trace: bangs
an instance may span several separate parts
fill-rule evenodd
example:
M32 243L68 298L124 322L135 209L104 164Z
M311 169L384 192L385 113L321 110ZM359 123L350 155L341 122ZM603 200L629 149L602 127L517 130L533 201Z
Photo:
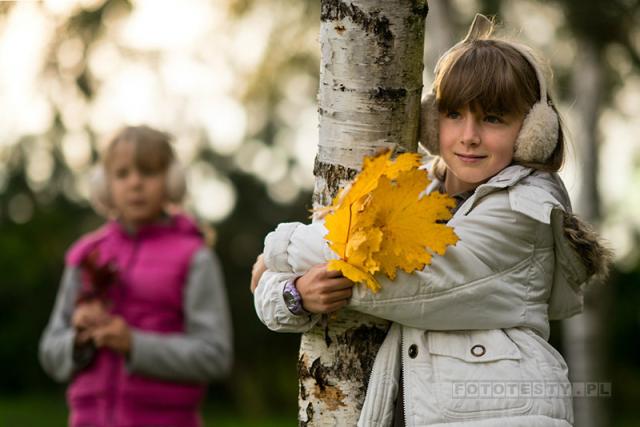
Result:
M448 55L441 67L435 81L437 103L440 111L453 111L467 105L481 108L483 112L504 113L519 113L526 114L539 98L539 83L535 71L529 62L516 50L507 44L494 40L476 40Z
M173 150L170 144L170 138L168 134L160 132L145 126L129 127L123 129L112 139L105 157L105 165L109 165L113 159L114 149L118 144L123 143L131 144L134 151L134 160L136 167L142 172L151 174L165 172L174 158Z
M173 157L173 153L169 145L168 141L141 138L134 143L135 155L135 164L141 172L148 173L157 173L167 171Z

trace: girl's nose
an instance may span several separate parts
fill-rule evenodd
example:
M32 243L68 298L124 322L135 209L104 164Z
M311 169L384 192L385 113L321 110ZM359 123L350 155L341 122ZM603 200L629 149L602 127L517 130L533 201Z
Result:
M129 177L129 184L134 187L136 187L140 185L142 181L142 176L140 172L136 170L135 170L133 171L132 171Z
M476 145L480 143L480 138L479 125L478 121L474 115L468 112L465 116L463 131L461 137L461 142L467 145Z

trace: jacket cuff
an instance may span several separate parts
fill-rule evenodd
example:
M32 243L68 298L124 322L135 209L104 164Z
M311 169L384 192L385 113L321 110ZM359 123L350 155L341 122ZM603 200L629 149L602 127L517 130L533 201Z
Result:
M304 310L302 313L298 314L293 313L287 306L286 302L284 299L284 291L286 286L290 281L294 280L299 276L295 276L279 286L278 285L279 292L273 296L273 301L275 308L275 317L280 324L287 324L299 326L309 324L310 322L315 323L313 318L318 318L319 316Z
M285 303L283 296L284 287L287 281L296 276L289 273L279 273L266 271L263 275L254 295L254 303L256 312L260 320L271 330L281 332L305 332L310 329L321 316L312 314L297 316L290 312Z
M64 332L63 336L60 339L60 344L62 348L61 356L58 360L59 364L57 368L57 375L53 375L60 381L66 381L70 380L73 374L81 370L85 367L78 363L75 356L74 345L76 332L72 329Z
M131 343L129 355L125 360L127 371L135 373L140 373L145 372L145 366L149 365L149 360L152 360L152 355L148 354L154 352L153 338L137 330L131 329Z

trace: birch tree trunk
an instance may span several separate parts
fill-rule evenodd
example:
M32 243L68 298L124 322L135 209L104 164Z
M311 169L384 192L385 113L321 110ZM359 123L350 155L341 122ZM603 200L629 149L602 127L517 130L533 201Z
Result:
M578 116L576 131L576 144L578 151L580 192L576 205L576 212L591 223L597 225L601 219L599 207L600 201L598 186L598 125L602 102L605 81L601 55L592 42L584 40L578 42L580 54L573 70L573 89L575 96L575 106ZM607 322L605 316L606 306L610 301L606 287L600 286L588 289L585 294L585 312L563 322L564 333L563 338L571 380L574 384L584 382L605 381L606 351L605 326ZM576 397L574 401L575 427L602 427L610 425L607 413L606 401L601 397ZM580 387L573 389L579 393Z
M363 157L372 154L382 147L414 152L416 148L422 79L425 16L428 10L426 0L321 0L321 61L319 94L320 136L314 171L316 181L313 199L314 208L329 204L340 186L352 179L361 167ZM318 325L302 336L298 363L299 385L299 420L301 426L355 426L361 410L373 361L389 326L387 321L342 309L323 325Z

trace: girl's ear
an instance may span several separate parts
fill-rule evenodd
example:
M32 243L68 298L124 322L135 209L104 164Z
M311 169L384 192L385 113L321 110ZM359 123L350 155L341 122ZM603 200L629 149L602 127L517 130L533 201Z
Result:
M186 193L186 179L184 171L178 161L174 160L170 165L167 171L167 197L169 202L174 203L181 203Z
M433 93L429 93L422 98L421 105L419 135L419 139L422 146L429 151L430 154L435 155L439 155L439 121L438 123L439 114L435 94Z
M113 204L111 198L107 180L106 172L102 164L97 164L90 173L90 202L95 211L102 216L108 217L113 208Z

